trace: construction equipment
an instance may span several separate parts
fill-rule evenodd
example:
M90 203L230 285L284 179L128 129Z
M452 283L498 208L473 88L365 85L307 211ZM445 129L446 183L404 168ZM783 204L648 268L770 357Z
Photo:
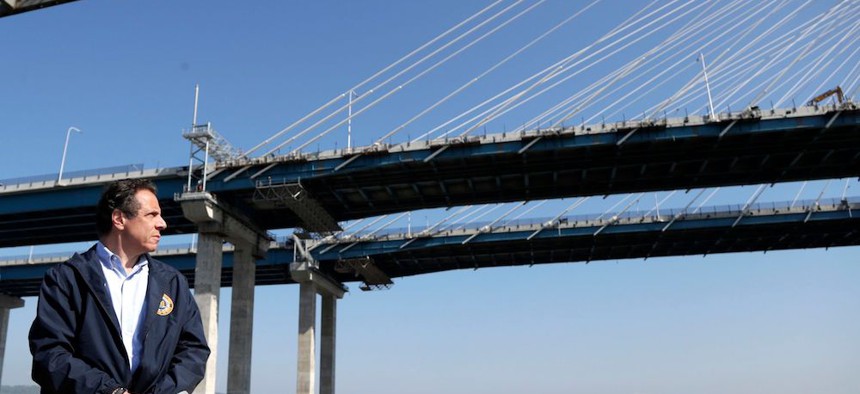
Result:
M841 104L844 102L844 95L842 90L840 86L837 86L836 88L828 90L825 92L815 97L806 104L810 106L817 105L822 101L835 94L837 97L838 103Z

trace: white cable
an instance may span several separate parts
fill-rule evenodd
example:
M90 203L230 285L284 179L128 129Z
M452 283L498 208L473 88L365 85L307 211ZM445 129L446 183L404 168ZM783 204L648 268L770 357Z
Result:
M801 185L790 206L789 205L789 209L793 208L796 203L802 192L806 186L808 182L809 181L804 181Z
M671 192L661 200L655 204L655 207L651 209L644 214L643 213L643 217L646 217L656 210L659 210L660 205L664 204L669 198L675 194L678 190L674 190ZM654 194L656 200L657 193ZM659 215L659 211L658 212L658 217Z
M513 105L513 103L519 101L525 94L549 81L551 79L593 57L612 47L616 43L628 38L655 24L659 23L665 18L692 3L692 0L674 10L653 20L636 30L627 34L609 45L574 63L567 65L558 72L554 72L526 89L518 93L507 100L503 103L504 105L479 122L459 135L462 137L470 133L479 127L514 108L522 104ZM551 86L556 86L560 83L594 66L608 57L617 53L633 44L662 29L663 25L659 27L651 30L635 39L628 44L614 51L602 59L592 63L558 82ZM683 16L702 6L699 5L681 15ZM677 18L668 22L673 23ZM537 94L530 97L536 97Z
M529 7L493 29L477 38L471 42L404 82L381 97L357 111L348 117L315 136L296 148L292 152L298 152L335 129L346 123L353 118L372 108L380 102L401 90L403 88L437 68L449 60L507 25L544 2L546 0L540 0L539 2ZM281 144L274 149L276 150L290 142L288 141ZM506 12L510 7L499 12ZM359 100L353 100L354 103Z
M547 201L548 200L542 200L523 212L519 214L513 218L504 222L501 226L506 226L513 221L519 220L521 217L527 214L544 205Z
M508 88L492 97L449 120L441 124L412 140L411 142L419 141L454 122L459 120L507 94L517 89L535 79L541 78L566 64L599 43L604 41L625 30L632 25L630 21L638 17L645 9L645 7L626 20L596 41L588 46L542 70L534 74L528 78ZM482 117L502 104L498 104L466 122ZM653 0L646 8L656 3L659 0ZM643 17L641 18L647 18L650 14ZM638 23L639 19L632 23ZM673 3L679 0L672 0Z
M605 106L601 106L601 110L585 121L586 123L590 123L597 117L619 104L624 103L631 104L637 100L631 102L628 98L637 93L643 88L650 87L649 91L668 82L669 78L663 79L663 81L655 85L653 82L683 64L687 64L687 69L689 66L689 60L683 54L687 53L690 48L708 37L706 34L681 49L675 50L675 47L683 43L683 41L679 41L665 48L660 52L674 52L674 53L647 69L642 74L646 75L657 69L663 70L648 80L639 84L639 86L613 102ZM680 30L675 35L683 36L690 29L700 29L711 32L718 32L721 30L715 29L710 29L709 25L720 23L723 16L715 17L707 11L703 13L709 15L710 17L691 26L687 29ZM731 27L702 45L705 48L715 41L731 31ZM611 95L623 88L637 81L634 77L607 94ZM665 63L676 57L681 58L666 68ZM753 16L757 13L753 12L738 24ZM623 107L614 112L610 118L625 108ZM723 10L718 10L715 14L721 14ZM660 56L660 53L655 53L656 56Z
M480 205L468 212L463 213L463 216L456 219L451 222L448 226L440 228L440 231L449 231L456 230L460 228L470 220L474 216L478 215L485 211L491 207L491 205ZM495 205L497 208L498 204ZM458 227L453 227L456 225Z
M805 47L804 51L799 55L786 67L774 77L770 78L771 83L762 90L749 104L750 107L757 105L758 101L767 94L770 93L770 88L776 83L781 80L784 74L796 63L805 56L808 51L818 40L817 39L812 41ZM801 36L797 38L797 41L802 41L809 34L817 28L820 22L817 22L805 31ZM820 21L828 21L832 24L832 20L828 18L831 15L838 9L839 5L838 5L831 8ZM792 41L786 47L786 49L790 48L796 41Z
M798 79L794 86L793 86L778 100L776 105L779 106L789 97L795 94L801 85L805 84L810 79L815 77L821 73L826 67L828 65L821 66L821 62L828 58L828 64L834 59L830 56L837 47L845 41L860 25L860 24L855 24L846 34L842 35L840 40L818 56L815 62L807 67L808 71ZM824 31L820 33L820 37L830 37L830 32L834 31L837 26L834 20L834 24Z
M808 1L786 16L779 22L763 33L736 53L731 56L722 63L728 65L734 64L734 58L743 53L754 44L768 35L772 32L798 15L802 8L808 5L813 0L806 0ZM696 81L701 77L697 76L687 82L687 84L671 96L666 100L662 102L651 111L656 113L661 111L671 104L677 101L682 97L693 87L697 85ZM758 48L772 48L772 45L776 45L780 47L789 47L794 42L790 39L786 39L770 45L759 45ZM743 86L756 76L755 75L742 85ZM711 72L718 72L719 62L716 69ZM815 22L811 21L804 24L803 26ZM817 20L822 17L819 16L813 20ZM778 59L778 56L773 57Z
M692 213L693 214L694 214L698 213L703 206L720 190L719 186L712 191Z
M377 91L395 79L401 76L434 56L443 50L458 42L483 26L507 12L523 0L518 0L513 4L505 8L463 33L443 45L397 73L372 88L352 101L352 105L359 103L370 93ZM303 130L296 135L283 142L263 155L264 156L271 154L277 151L282 147L287 145L311 131L328 120L348 109L351 106L348 104L341 107L332 113ZM381 98L366 106L343 121L345 123L353 118L401 89L403 84L390 91ZM309 145L307 143L302 146Z
M359 90L362 86L406 60L422 50L448 35L494 7L504 0L498 0L447 30L391 64L366 79L347 91ZM324 105L273 135L249 150L241 156L244 157L269 143L308 119L317 114L345 96L345 93L334 98Z
M857 75L854 79L847 82L844 89L846 94L848 98L852 98L853 94L849 93L852 87L856 87L857 82L860 81L860 72L857 71L860 70L860 61L854 61L855 66L846 74L846 81L853 75ZM857 46L857 48L846 60L853 58L860 46Z
M533 94L527 98L519 100L520 93L502 103L500 108L505 108L504 111L497 110L490 116L485 119L490 119L504 114L527 103L561 84L612 56L616 54L622 50L660 30L667 25L663 25L644 34L638 37L631 42L627 44L596 61L589 64L583 68L579 68L573 73ZM606 47L573 64L565 66L562 71L566 71L612 46L621 40L621 38ZM668 16L670 13L654 20L648 24L625 36L623 39L635 34ZM700 5L675 18L670 23L700 7ZM460 134L459 137L464 136L476 128L474 127ZM519 103L507 107L509 104L518 100ZM538 86L545 81L539 81ZM554 74L561 74L561 71Z
M447 101L495 70L526 50L575 18L590 8L601 0L595 0L583 9L567 18L525 45L490 68L472 79L470 81L456 89L432 105L411 118L377 140L376 143L380 143L403 129L407 126Z
M772 7L770 3L765 4L757 10L744 17L739 21L730 23L731 27L727 28L724 33L718 35L701 46L708 47L738 26L748 26L739 35L726 42L718 44L714 50L718 50L724 45L728 44L726 48L711 61L711 78L716 86L720 78L721 64L722 60L728 53L732 52L732 48L735 43L741 42L761 24L768 20L769 16L775 13L788 3L783 1L782 5ZM656 117L660 111L664 111L672 101L668 100L655 107L650 109L645 113L652 113L651 117ZM771 9L769 14L759 18L757 22L751 23L747 23L748 19L755 17L760 11ZM725 62L731 63L731 59L742 53L744 49L742 48L731 55ZM688 62L681 70L685 70L693 66L692 62ZM720 108L721 104L718 103L714 108ZM688 86L695 82L692 79L688 84ZM674 101L682 101L680 97ZM753 41L760 39L761 35ZM702 84L696 84L701 88ZM649 94L653 88L648 90Z

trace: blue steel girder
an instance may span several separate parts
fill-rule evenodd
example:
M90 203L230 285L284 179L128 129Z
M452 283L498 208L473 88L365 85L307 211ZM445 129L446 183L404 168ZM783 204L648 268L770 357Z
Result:
M818 211L745 216L734 228L736 217L707 217L676 221L665 232L666 222L613 224L595 236L600 225L548 229L529 240L534 228L528 228L482 233L464 243L472 234L447 234L418 238L404 247L408 238L366 241L342 251L345 244L315 255L322 267L333 265L336 261L368 256L378 268L393 278L454 269L567 262L584 262L615 259L646 258L677 255L704 255L714 253L742 252L860 245L860 220L854 212L859 206L855 204L852 208Z
M424 208L636 192L844 177L860 175L857 157L860 146L857 111L843 111L827 131L823 128L833 117L833 113L796 118L738 120L721 138L727 122L678 127L653 126L642 128L619 145L625 131L590 134L552 134L542 137L499 142L471 140L453 144L437 155L438 147L407 151L377 152L309 161L283 160L267 171L262 177L288 182L299 180L338 221ZM234 189L238 178L212 188Z
M0 194L0 247L96 240L95 221L96 205L106 181L78 185L74 184L50 188L38 188ZM163 215L168 224L168 229L164 234L191 233L197 228L185 219L180 206L173 201L174 193L180 192L185 180L178 176L152 178L158 189L158 195Z
M6 265L0 266L0 293L20 297L34 296L38 295L39 286L44 275L56 263L34 264ZM292 261L292 248L273 248L268 251L265 259L256 260L256 285L262 285L294 283L290 275L289 265ZM190 285L194 288L195 278L196 254L188 252L188 253L158 256L154 257L177 269L187 277ZM225 251L223 256L221 282L222 287L232 286L233 258L233 251Z
M436 235L417 239L404 247L407 238L363 241L346 250L347 243L339 245L324 253L318 252L328 248L317 248L313 253L321 271L342 283L360 280L354 273L337 268L339 261L360 258L369 261L390 278L467 268L472 269L503 266L592 261L670 256L860 245L860 219L854 213L860 206L856 201L850 204L818 210L783 213L758 213L745 217L733 227L736 217L718 212L674 221L668 227L666 222L619 222L594 235L604 223L578 224L574 227L549 228L530 238L535 229L527 227L480 233L469 241L470 233ZM23 264L17 265L0 265L0 293L16 296L35 296L42 277L51 264ZM293 262L292 244L286 244L270 249L265 258L257 261L257 285L292 283L288 265ZM180 270L194 283L195 254L188 252L156 257ZM230 286L232 282L232 252L225 252L222 273L222 286Z
M454 143L439 153L439 146L373 152L327 158L280 159L262 162L228 180L244 163L236 163L210 179L206 188L224 202L235 207L262 229L294 228L302 223L294 213L276 204L256 203L253 198L257 180L300 184L336 221L341 221L426 208L597 195L860 176L860 110L843 110L837 118L835 112L764 120L748 119L672 127L658 124L640 128L619 144L629 131L586 133L551 133L514 138L490 137ZM23 190L0 187L0 247L89 240L93 239L94 207L104 182ZM167 234L194 232L194 227L182 217L180 208L173 200L173 194L181 191L185 181L181 171L172 169L152 178L159 187L161 205L168 217ZM250 176L272 165L258 177Z

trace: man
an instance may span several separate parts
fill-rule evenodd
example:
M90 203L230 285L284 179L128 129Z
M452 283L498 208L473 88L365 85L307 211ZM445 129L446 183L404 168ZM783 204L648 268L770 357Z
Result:
M166 228L153 183L140 179L126 179L109 184L98 203L97 222L99 241L88 251L50 269L43 278L36 316L29 334L30 349L33 356L32 377L41 387L41 393L65 393L135 394L191 392L202 379L209 354L198 309L184 276L175 269L149 256L157 248L162 230Z

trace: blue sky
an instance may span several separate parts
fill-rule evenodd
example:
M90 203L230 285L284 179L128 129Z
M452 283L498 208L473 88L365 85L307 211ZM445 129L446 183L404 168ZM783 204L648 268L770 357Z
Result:
M860 302L858 248L682 257L449 272L398 280L391 290L365 293L354 288L339 304L337 384L340 392L597 393L857 393L860 387L855 371L860 370ZM151 2L86 0L0 20L4 76L0 91L0 179L57 173L67 128L74 125L84 131L71 136L65 172L143 162L148 167L186 165L189 147L180 132L191 123L194 84L201 84L200 120L208 120L237 147L248 149L488 4L457 1L267 2L188 1ZM519 21L428 76L353 122L355 143L367 145L565 17L586 6L584 1L545 3ZM513 62L405 131L410 138L592 42L649 2L604 1ZM252 392L291 391L295 384L297 286L268 286L257 288ZM12 311L2 381L6 384L30 384L26 334L37 301L31 297L24 308ZM490 132L513 129L567 95L557 91L488 126ZM222 289L218 390L225 391L230 289ZM572 89L587 85L623 64L622 60L611 59L576 79ZM755 190L749 187L721 194L715 203L743 203ZM762 201L791 200L798 189L796 185L770 189ZM320 150L346 146L343 126L320 141ZM833 85L823 74L792 99L802 103L820 84ZM681 80L695 76L695 66L674 73ZM705 101L701 97L684 108L694 114ZM657 90L665 98L680 86L681 82ZM837 196L843 191L842 180L830 188L828 196ZM821 185L807 188L803 198L815 198ZM643 110L643 106L625 109L628 118ZM849 195L857 195L856 179L850 181ZM601 212L596 205L578 213ZM536 216L553 216L557 211L546 210ZM831 2L814 2L819 11ZM21 248L0 253L25 254ZM717 59L719 49L705 55Z

